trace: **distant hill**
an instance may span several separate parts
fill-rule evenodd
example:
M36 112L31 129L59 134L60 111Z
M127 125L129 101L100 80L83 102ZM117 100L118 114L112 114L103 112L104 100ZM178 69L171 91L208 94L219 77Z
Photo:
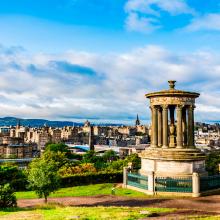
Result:
M52 121L44 119L26 119L11 117L3 117L5 118L0 118L0 126L16 126L19 120L20 120L20 124L23 126L37 127L41 127L45 125L45 124L50 127L56 127L73 126L83 126L84 123L80 123L68 121ZM96 125L105 126L120 126L123 124L114 124L106 123L104 124L98 124Z
M47 124L47 126L52 127L56 127L73 126L81 126L84 124L82 123L78 123L67 121L53 121L42 119L26 119L11 117L3 117L5 118L0 118L0 126L16 126L19 120L20 120L20 124L23 126L37 127L41 127Z

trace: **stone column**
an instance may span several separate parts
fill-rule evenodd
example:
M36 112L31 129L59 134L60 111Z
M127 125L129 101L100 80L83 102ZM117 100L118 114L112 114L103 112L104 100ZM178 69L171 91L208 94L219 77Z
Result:
M160 108L158 108L158 146L161 147L162 145L162 132L163 128L162 125L162 109Z
M162 106L163 112L163 118L162 116L163 122L163 148L168 148L168 105L164 105Z
M170 143L169 142L169 147L174 148L175 146L175 141L176 143L175 139L176 141L175 134L175 129L176 131L175 124L175 120L174 116L175 106L171 106L169 107L170 113L170 122L169 131L170 131L169 135Z
M191 148L195 148L194 143L194 107L195 109L194 105L190 105L188 108L188 146Z
M150 195L154 195L154 190L155 192L154 187L154 172L150 172L148 175L148 194Z
M156 148L158 145L158 113L157 108L156 106L152 106L152 126L151 137L152 139L151 143L151 147Z
M127 177L128 171L128 167L123 167L123 187L126 188L127 188Z
M187 129L186 114L186 108L183 108L182 112L182 116L183 124L182 123L183 129L183 145L186 146L187 146Z
M182 107L183 106L179 105L177 107L177 148L183 148L183 137L182 122Z
M200 178L198 173L193 173L192 178L192 190L193 194L191 195L194 197L199 197L201 195L200 190Z

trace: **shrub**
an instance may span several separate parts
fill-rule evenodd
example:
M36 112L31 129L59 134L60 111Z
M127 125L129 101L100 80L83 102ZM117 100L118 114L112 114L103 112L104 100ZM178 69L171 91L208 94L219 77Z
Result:
M8 184L0 185L0 208L15 207L17 206L16 198L14 194L14 192L11 186L7 183Z
M116 171L114 172L109 172L103 171L101 172L93 173L89 173L77 174L70 176L62 177L61 181L63 187L77 186L82 185L96 184L103 183L121 183L123 180L123 173L121 172Z
M206 169L210 175L214 175L219 173L220 156L220 152L211 152L206 158Z
M115 151L111 150L109 150L105 152L102 157L104 162L110 162L118 159L118 157Z
M77 166L63 167L59 170L59 174L62 176L70 176L74 174L83 173L88 173L88 172L92 173L96 172L96 167L95 169L94 164L90 163L84 163L86 164L81 164Z
M127 166L127 161L125 160L116 160L118 161L114 161L110 163L108 163L108 168L107 166L106 170L113 170L122 171L124 166Z
M25 174L22 170L19 170L17 166L11 165L4 165L0 166L0 185L4 185L5 184L10 183L10 185L13 189L17 191L21 190L25 190L27 183L27 178Z
M137 155L139 154L134 153L136 154L132 154L125 158L127 159L125 159L128 165L129 162L131 162L134 169L139 169L141 166L141 160L139 156Z

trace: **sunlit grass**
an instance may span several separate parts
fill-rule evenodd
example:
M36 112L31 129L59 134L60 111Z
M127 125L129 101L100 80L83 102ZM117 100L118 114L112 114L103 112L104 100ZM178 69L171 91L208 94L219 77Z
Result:
M99 219L106 220L116 219L125 220L133 220L147 217L151 215L156 215L163 212L172 212L176 209L160 208L152 208L130 207L104 207L100 206L96 207L62 207L55 205L45 205L35 208L37 209L11 209L0 211L0 219L7 219L14 220L25 219L52 220L56 219L57 220L71 219L90 220L101 220Z
M56 192L51 194L49 197L67 197L86 196L105 195L111 195L112 193L112 189L115 185L111 183L107 183L105 184L98 184L83 186L79 186L66 188L62 188ZM115 195L120 196L140 197L147 197L147 195L143 193L128 189L118 188L116 187L114 191L115 191ZM16 192L16 195L17 199L28 199L37 198L35 192L31 191L28 191L24 192Z

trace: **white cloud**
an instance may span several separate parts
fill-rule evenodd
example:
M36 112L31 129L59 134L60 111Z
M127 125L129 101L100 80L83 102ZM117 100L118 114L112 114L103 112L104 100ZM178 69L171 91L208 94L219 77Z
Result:
M134 11L153 15L160 16L160 12L161 10L169 13L172 15L185 14L193 14L195 13L194 9L190 8L184 0L175 0L169 1L171 0L128 0L128 1L125 6L125 10L128 12Z
M216 14L214 13L212 14L206 14L202 16L196 17L193 19L192 20L190 24L185 28L185 30L190 31L198 31L209 30L220 31L220 14Z
M158 22L157 20L153 18L139 17L139 15L133 12L129 14L126 20L126 26L129 31L135 31L145 33L150 33L159 28L161 27L155 23L159 23Z
M148 103L144 96L145 93L162 89L168 88L167 80L174 79L178 81L176 88L201 92L201 96L198 100L198 105L196 117L197 120L215 120L220 118L220 88L220 54L204 51L186 54L178 54L156 45L149 45L123 54L95 54L84 52L71 51L61 54L37 54L31 55L25 52L20 52L10 54L0 50L0 116L14 116L30 118L66 119L67 118L74 121L80 118L95 118L98 120L120 122L136 116L136 112L140 114L141 118L150 119Z
M194 9L190 8L184 0L132 0L128 0L126 4L125 5L125 10L128 14L126 21L126 28L129 30L146 33L152 32L157 29L161 27L160 22L161 11L167 12L168 13L173 16L175 16L181 14L190 14L194 15L196 13Z

